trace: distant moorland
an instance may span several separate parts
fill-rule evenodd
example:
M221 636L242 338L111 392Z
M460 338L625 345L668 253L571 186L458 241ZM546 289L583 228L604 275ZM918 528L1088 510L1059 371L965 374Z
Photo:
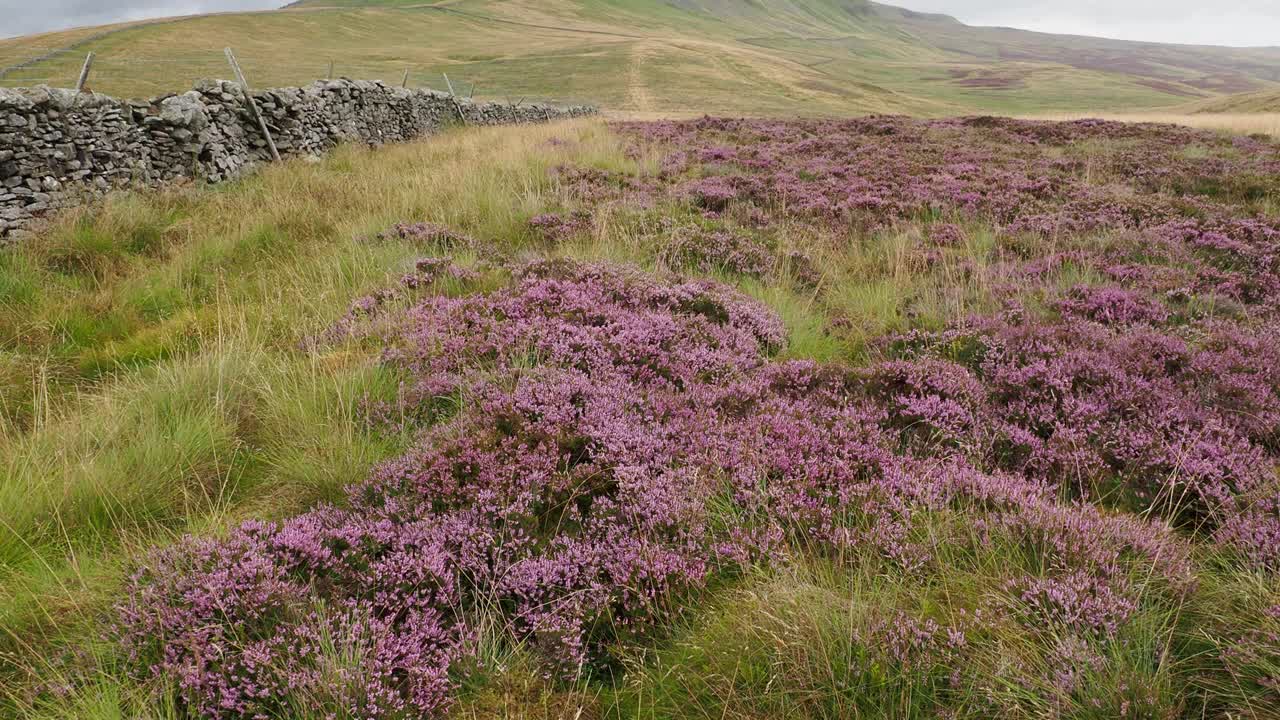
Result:
M98 54L91 88L114 95L141 96L188 89L196 78L228 76L221 48L234 46L254 83L261 86L299 85L326 76L332 61L335 75L399 82L408 68L412 84L443 88L445 72L461 92L493 97L588 100L630 115L724 113L755 115L900 113L934 116L979 113L1019 114L1072 111L1125 112L1197 106L1235 112L1273 110L1280 85L1280 50L1174 46L967 26L947 16L923 14L861 0L784 0L767 4L726 0L458 0L450 2L303 0L281 11L221 14L57 33L0 41L0 68L50 56L0 76L4 85L73 84L86 51Z

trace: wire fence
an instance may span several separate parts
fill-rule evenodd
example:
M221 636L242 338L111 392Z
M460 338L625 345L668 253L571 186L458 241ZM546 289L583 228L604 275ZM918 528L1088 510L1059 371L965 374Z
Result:
M237 52L244 71L255 88L302 86L321 79L380 80L389 84L448 92L447 74L457 96L493 100L533 100L566 103L583 102L568 91L549 96L545 87L524 79L520 65L528 58L412 62L398 56L394 49L379 45L365 48L343 46L343 56L328 57L320 51L280 53ZM165 48L152 54L143 50L96 49L85 89L119 97L147 97L188 90L200 79L226 79L234 77L221 50L202 50L177 53ZM3 55L6 48L0 47L0 87L25 87L39 85L75 88L87 53L82 49L22 46L26 60L16 61Z

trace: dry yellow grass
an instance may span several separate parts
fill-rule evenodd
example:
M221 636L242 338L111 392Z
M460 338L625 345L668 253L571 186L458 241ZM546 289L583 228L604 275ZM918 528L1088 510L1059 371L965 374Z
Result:
M1070 113L1041 114L1025 116L1029 119L1056 120L1071 120L1089 118L1098 118L1128 122L1148 122L1173 124L1202 129L1226 131L1237 134L1250 134L1259 133L1280 137L1280 113L1138 113L1076 112Z

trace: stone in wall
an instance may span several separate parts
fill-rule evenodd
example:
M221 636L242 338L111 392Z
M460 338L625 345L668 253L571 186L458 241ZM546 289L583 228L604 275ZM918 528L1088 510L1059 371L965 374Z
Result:
M0 243L22 238L40 216L122 186L157 186L186 181L219 182L232 179L270 159L269 149L237 83L211 80L199 82L193 90L142 101L124 101L101 95L44 87L0 90ZM510 105L459 100L435 91L395 88L381 82L327 80L304 87L257 91L253 94L282 156L317 156L346 141L374 144L405 141L433 133L464 118L468 125L532 123L595 114L590 106Z

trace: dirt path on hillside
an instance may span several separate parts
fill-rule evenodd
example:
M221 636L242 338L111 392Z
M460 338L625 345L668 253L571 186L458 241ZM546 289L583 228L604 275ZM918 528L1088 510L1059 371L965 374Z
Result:
M654 56L655 49L652 42L641 41L633 44L630 51L631 58L627 75L627 96L632 109L643 113L652 112L654 108L654 98L644 79L643 72L643 65Z

